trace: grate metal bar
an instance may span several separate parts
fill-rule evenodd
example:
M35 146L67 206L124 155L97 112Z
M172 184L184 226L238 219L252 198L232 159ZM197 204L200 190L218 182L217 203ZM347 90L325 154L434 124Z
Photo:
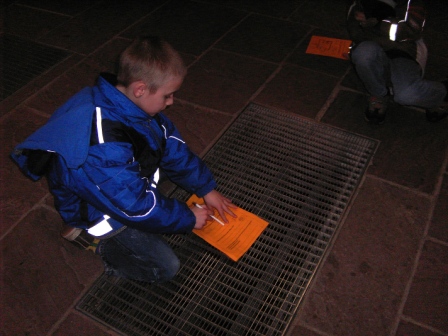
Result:
M248 106L203 159L213 172L222 193L229 197L239 206L267 220L270 224L247 253L236 264L193 234L167 236L168 241L179 256L182 266L178 276L168 284L150 285L122 279L112 279L103 275L78 304L79 310L126 335L282 335L286 330L331 240L339 226L343 215L377 147L376 141L293 116L275 111L253 104ZM184 201L190 196L184 190L176 189L172 196Z
M2 70L2 78L3 82L2 91L0 96L0 100L5 99L56 64L70 55L69 52L40 44L13 36L6 35L0 37L0 43L3 63Z

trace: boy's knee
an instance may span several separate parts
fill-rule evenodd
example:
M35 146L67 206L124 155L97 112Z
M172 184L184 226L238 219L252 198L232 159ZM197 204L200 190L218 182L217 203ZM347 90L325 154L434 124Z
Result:
M180 268L180 263L179 259L177 257L167 260L167 261L163 266L163 268L160 268L154 271L158 274L151 275L158 279L154 282L163 282L168 281L174 278L177 274Z
M177 274L180 268L180 262L178 258L176 257L177 258L172 258L166 268L166 277L167 279L171 279L175 277Z

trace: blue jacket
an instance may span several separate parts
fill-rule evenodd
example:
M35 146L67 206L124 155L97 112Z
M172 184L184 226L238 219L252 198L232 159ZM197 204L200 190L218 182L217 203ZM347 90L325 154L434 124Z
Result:
M41 173L36 171L31 163L32 153L50 153L47 175L50 188L55 200L55 205L66 224L87 229L96 223L107 220L112 232L128 226L154 233L179 233L191 231L195 223L195 216L185 203L165 197L156 189L161 170L172 182L201 198L215 188L216 184L211 173L200 158L190 151L173 124L162 112L153 117L149 116L107 81L103 77L99 77L97 86L84 88L55 112L46 124L15 148L11 156L26 175L35 180L40 178Z

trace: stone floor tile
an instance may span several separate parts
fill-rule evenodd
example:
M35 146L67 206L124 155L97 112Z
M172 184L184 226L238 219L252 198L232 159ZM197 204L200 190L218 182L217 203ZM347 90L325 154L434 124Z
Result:
M221 133L231 121L232 117L228 115L214 111L210 111L177 101L175 101L175 104L167 109L165 113L174 123L184 139L192 151L199 155L211 144L213 144L219 137ZM199 128L197 121L201 119L201 125Z
M306 35L310 29L308 26L255 14L246 18L240 23L215 45L216 48L227 50L273 62L281 62L298 44Z
M51 31L39 40L44 43L71 51L87 55L128 27L136 21L152 11L163 3L163 0L156 1L143 1L133 2L131 6L128 2L118 1L109 1L106 5L101 2L92 7L69 20L62 25Z
M448 3L444 0L433 0L428 3L428 12L431 13L430 20L429 19L426 26L432 30L437 30L448 34L448 25L446 24L448 16Z
M51 83L42 89L39 94L32 97L26 101L26 106L30 107L50 115L76 93L85 87L94 85L100 73L104 71L111 71L112 66L109 60L99 60L94 57L88 57L65 73L60 76Z
M71 18L56 12L42 11L38 9L19 5L13 5L8 7L5 17L5 33L12 33L15 35L34 41L43 36Z
M87 58L83 60L78 57L78 64L71 64L71 69L65 69L65 73L48 85L41 85L39 94L31 97L25 102L26 106L37 110L43 113L50 115L60 106L64 103L72 96L86 86L93 86L101 72L106 72L115 73L119 54L129 45L130 41L126 39L118 38L110 41Z
M352 92L340 91L337 97L323 117L322 122L376 139L381 141L379 148L373 159L373 165L368 169L370 173L393 182L428 193L433 193L435 188L440 170L444 162L448 143L446 135L447 120L437 123L427 123L424 113L416 110L393 105L389 109L384 125L372 125L364 121L364 111L366 107L365 96Z
M348 70L348 71L346 75L341 83L342 86L349 88L364 94L367 94L367 91L366 91L364 86L357 74L353 66Z
M440 333L436 332L433 332L427 328L420 326L417 325L410 322L402 321L399 326L395 335L396 336L440 336Z
M322 335L318 333L301 326L294 326L296 327L291 327L291 329L285 334L288 336L317 336Z
M199 56L245 16L246 13L229 8L215 5L190 1L178 0L169 2L140 22L124 32L121 36L129 38L133 38L141 34L141 32L149 32L154 35L162 36L180 52L187 53Z
M276 65L223 51L212 50L192 65L181 89L176 95L180 98L196 104L233 114L241 110L248 103L250 98L275 70Z
M447 321L448 312L448 246L435 243L431 241L427 241L424 246L420 258L418 267L412 283L404 309L403 314L410 317L414 320L442 331L448 334L448 319Z
M312 26L318 26L325 29L330 30L343 32L346 31L346 27L345 23L347 10L347 1L343 0L309 0L297 9L291 17L292 20Z
M428 235L444 242L448 243L448 215L447 211L448 207L448 175L445 173L439 196L437 200L428 234Z
M22 174L18 167L9 156L15 146L24 140L33 132L47 121L47 118L35 114L32 110L25 108L21 108L16 110L2 121L2 132L0 132L0 140L2 144L0 151L1 155L1 163L0 170L1 182L0 206L2 217L0 228L0 236L7 232L17 221L21 217L25 215L34 205L48 195L48 189L45 181L32 182L29 178Z
M338 80L336 77L330 76L293 65L288 64L283 66L273 79L267 84L259 95L255 98L255 102L272 107L296 113L309 118L314 118L330 96Z
M282 18L286 18L290 17L293 12L301 5L301 1L278 0L274 2L275 1L269 0L247 0L243 1L237 0L226 0L225 3L226 6L241 10L262 14L274 17ZM206 2L219 4L223 4L223 0L206 0Z
M429 54L428 59L425 69L425 78L429 80L439 81L444 80L448 78L448 63L447 65L448 52L445 56L441 56L434 54ZM446 43L440 41L435 43Z
M73 51L71 56L0 102L2 148L0 178L2 223L0 248L2 280L0 284L2 335L47 335L51 327L58 334L116 334L73 309L73 304L102 272L102 262L92 254L79 250L59 237L60 219L54 209L44 181L33 183L22 175L7 156L13 145L24 139L60 105L81 88L93 83L100 71L112 69L116 52L138 34L149 33L165 36L182 54L192 68L174 106L167 111L195 152L203 152L236 115L260 92L258 103L314 118L322 106L330 106L321 122L379 140L380 144L361 190L351 206L351 211L327 258L316 275L299 309L290 335L387 335L401 316L397 336L448 334L446 329L447 247L442 237L446 234L444 212L446 192L447 120L437 124L426 123L423 112L413 109L394 107L383 126L377 127L364 123L365 91L352 67L342 81L342 90L333 102L331 92L338 93L342 69L328 60L310 58L303 54L305 38L300 41L284 68L243 55L252 52L245 47L228 52L212 47L247 18L266 16L266 22L282 22L275 27L308 26L308 38L314 33L345 35L345 0L253 0L149 1L130 6L126 1L80 0L76 1L4 0L0 5L0 33L5 34L6 6L23 7L18 16L26 17L31 10L42 17L30 17L28 22L14 22L16 33ZM446 38L448 13L446 0L430 0L430 14L426 29L429 57L425 76L436 80L448 73ZM430 221L429 236L415 270L416 243L423 235L422 227ZM409 285L411 269L415 272L407 303L404 288ZM266 29L265 41L277 43L271 32ZM438 201L435 192L443 176L444 180ZM68 16L60 29L53 29L64 15ZM276 34L292 35L290 31L275 30ZM259 48L260 35L256 35L258 41L250 42ZM37 25L32 32L30 22ZM403 315L399 309L405 304Z
M36 335L44 335L60 317L62 312L66 311L85 288L104 270L99 256L95 256L90 252L80 250L60 237L59 233L62 227L61 219L55 211L49 208L39 207L20 222L18 226L3 239L1 246L1 252L3 256L1 295L4 305L8 307L3 316L5 328L5 335L17 335L21 334Z
M348 216L339 233L336 241L308 293L298 314L298 319L309 326L332 335L389 335L397 317L397 313L413 268L419 245L426 222L426 216L429 206L429 200L417 194L368 177L361 187Z
M52 335L55 336L80 336L84 335L107 336L116 335L112 330L107 330L106 327L93 322L90 318L79 313L71 313L59 326Z
M103 46L90 55L90 58L94 60L92 63L96 63L98 71L104 71L116 74L118 64L119 56L124 49L129 46L132 40L121 38L114 38ZM94 73L94 69L88 71Z
M72 16L76 15L86 10L90 7L101 1L102 0L83 0L71 1L49 0L44 1L38 0L22 0L18 1L21 5L29 6L35 8L44 9L42 12L47 11Z

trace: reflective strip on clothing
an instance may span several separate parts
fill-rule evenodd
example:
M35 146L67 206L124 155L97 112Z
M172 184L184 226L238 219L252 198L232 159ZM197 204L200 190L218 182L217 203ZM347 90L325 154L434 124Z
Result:
M157 184L160 178L160 174L159 167L154 174L153 177L153 183L150 185L155 188L157 187Z
M96 123L98 138L99 143L102 144L104 143L104 140L102 128L102 118L101 111L100 107L96 107Z
M88 229L87 230L88 233L96 237L104 236L105 235L113 230L112 226L108 223L108 219L110 219L111 218L107 215L102 216L104 219L98 223Z
M389 32L389 37L391 41L395 41L396 40L396 36L398 25L396 24L391 24Z

